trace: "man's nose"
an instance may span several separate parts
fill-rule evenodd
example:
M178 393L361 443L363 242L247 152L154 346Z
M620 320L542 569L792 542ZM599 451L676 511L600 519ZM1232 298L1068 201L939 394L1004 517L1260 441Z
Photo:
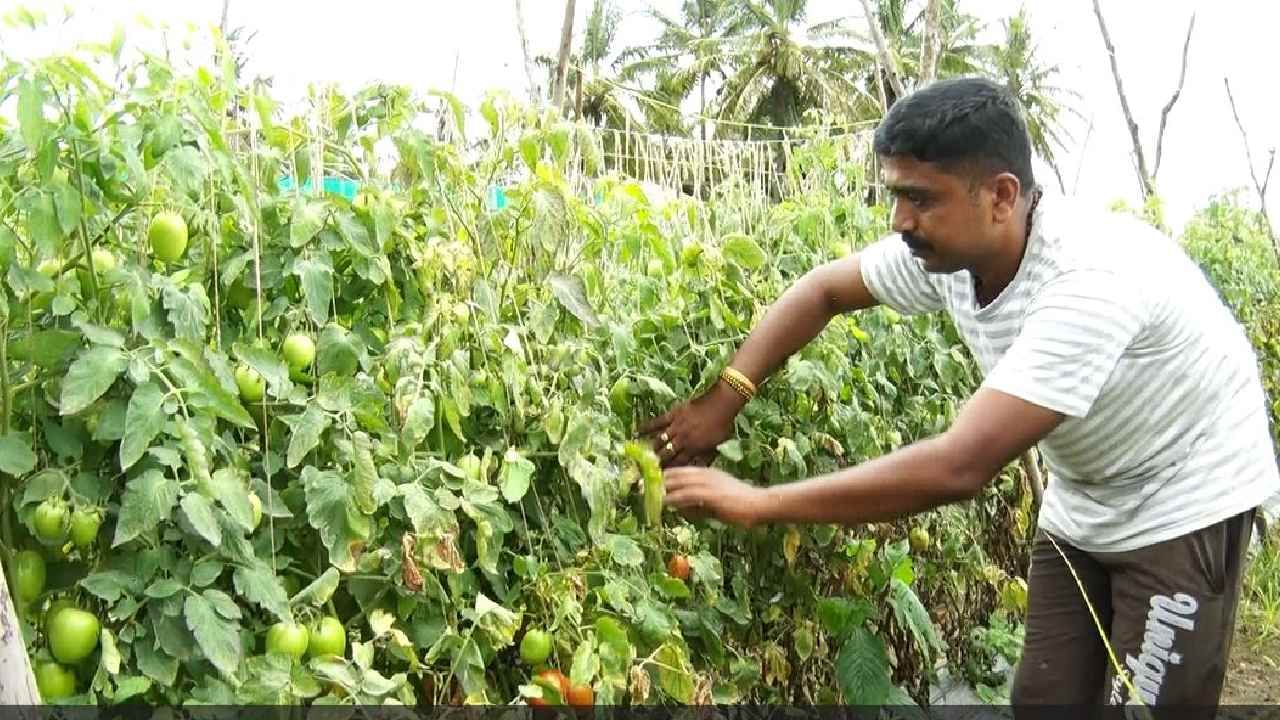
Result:
M916 219L914 214L910 209L907 203L899 201L895 201L893 205L892 224L893 231L897 233L912 232L916 231Z

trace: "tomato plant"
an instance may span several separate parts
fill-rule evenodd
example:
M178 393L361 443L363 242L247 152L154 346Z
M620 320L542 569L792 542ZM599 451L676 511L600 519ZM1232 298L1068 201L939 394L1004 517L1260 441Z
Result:
M0 327L4 335L0 491L4 547L17 549L9 581L45 626L28 639L31 656L42 659L56 627L65 658L79 655L80 691L91 703L517 703L537 671L562 702L636 703L747 702L884 703L922 694L941 659L972 673L982 655L971 630L1001 608L1005 583L1022 570L1035 516L1016 465L972 501L932 513L927 553L906 522L855 528L759 528L746 533L665 513L661 471L637 424L708 388L764 310L803 272L888 231L888 208L866 206L863 173L841 138L815 135L788 162L798 195L766 206L728 180L709 198L654 199L617 164L609 138L496 93L470 109L446 93L423 98L396 86L318 90L298 108L281 106L266 86L223 75L221 63L185 65L121 45L0 67L0 104L17 108L17 120L0 126ZM941 317L903 317L884 309L842 318L784 365L741 414L714 464L752 482L779 483L834 470L942 431L979 380L957 332ZM1275 314L1232 267L1259 273L1265 253L1220 262L1260 344L1276 335ZM315 171L358 180L354 198L286 185ZM501 177L507 205L486 200Z

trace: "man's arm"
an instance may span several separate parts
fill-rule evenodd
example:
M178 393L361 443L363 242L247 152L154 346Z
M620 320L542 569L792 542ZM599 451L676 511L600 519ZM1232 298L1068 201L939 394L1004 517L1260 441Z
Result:
M732 359L731 365L759 385L792 355L813 340L839 314L874 307L879 303L864 283L859 253L852 253L844 258L826 263L811 270L780 296Z
M945 504L966 500L978 494L1005 466L1051 432L1065 418L1061 414L1004 393L984 388L979 390L963 408L952 427L944 433L860 465L807 481L766 488L761 514L765 522L805 522L851 524L883 521L924 511Z
M851 468L815 478L765 488L753 487L721 471L698 468L677 468L666 471L667 504L678 510L709 514L747 527L761 523L813 523L850 525L894 519L974 497L1006 465L1058 427L1064 415L996 390L982 388L966 404L952 426L944 433Z

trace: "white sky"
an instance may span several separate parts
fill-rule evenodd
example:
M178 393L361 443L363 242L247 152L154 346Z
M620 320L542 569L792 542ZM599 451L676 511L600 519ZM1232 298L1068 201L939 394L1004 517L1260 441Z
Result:
M1256 202L1240 138L1226 98L1222 78L1229 76L1260 174L1265 168L1267 150L1280 145L1273 63L1265 58L1280 23L1280 2L1250 0L1101 0L1127 93L1151 166L1160 113L1177 83L1182 43L1191 12L1198 15L1184 90L1170 117L1159 181L1175 229L1212 194L1245 185L1249 203ZM472 105L490 88L503 87L518 95L525 93L525 77L515 26L514 0L310 2L230 0L230 26L246 25L259 31L249 47L252 71L275 76L277 92L285 98L301 93L309 82L336 82L347 88L376 79L406 84L418 90L451 89ZM1026 0L1041 58L1062 68L1061 84L1082 94L1078 107L1094 124L1085 144L1086 126L1076 127L1075 140L1060 157L1067 189L1100 204L1121 196L1135 203L1138 196L1129 138L1090 0ZM82 0L67 2L31 0L23 4L59 15L64 4L76 10L73 23L40 33L0 28L0 46L12 54L42 53L78 39L108 39L116 22L131 26L140 14L158 22L217 24L222 0ZM564 0L524 0L528 37L535 53L554 54L563 17ZM654 37L654 26L643 14L650 4L674 15L680 0L621 0L624 18L615 48L640 43ZM960 0L962 9L978 16L992 33L1000 33L1000 19L1016 12L1019 3L1008 0ZM861 4L852 0L811 0L809 22L850 15L861 29ZM593 1L578 0L575 32L580 34ZM1057 185L1047 170L1039 178L1049 188ZM1269 210L1280 212L1280 201L1270 192ZM14 0L0 0L2 10L15 6Z

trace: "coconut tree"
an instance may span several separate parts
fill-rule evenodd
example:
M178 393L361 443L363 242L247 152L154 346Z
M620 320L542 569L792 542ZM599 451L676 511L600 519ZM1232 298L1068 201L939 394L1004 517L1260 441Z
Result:
M1079 111L1067 103L1067 98L1079 99L1079 94L1053 83L1059 68L1039 62L1026 11L1025 5L1013 16L1002 21L1005 33L1004 42L988 49L989 74L1001 81L1018 99L1023 107L1033 148L1053 170L1061 190L1066 191L1056 157L1057 150L1064 147L1065 121L1067 114L1084 119Z
M735 23L743 31L734 41L725 44L733 69L718 92L715 115L724 120L784 126L800 125L809 109L824 109L835 116L851 119L873 117L878 113L878 103L863 81L874 62L874 51L867 40L848 28L844 18L813 25L805 25L807 0L742 0ZM733 127L724 127L721 132L735 132Z

